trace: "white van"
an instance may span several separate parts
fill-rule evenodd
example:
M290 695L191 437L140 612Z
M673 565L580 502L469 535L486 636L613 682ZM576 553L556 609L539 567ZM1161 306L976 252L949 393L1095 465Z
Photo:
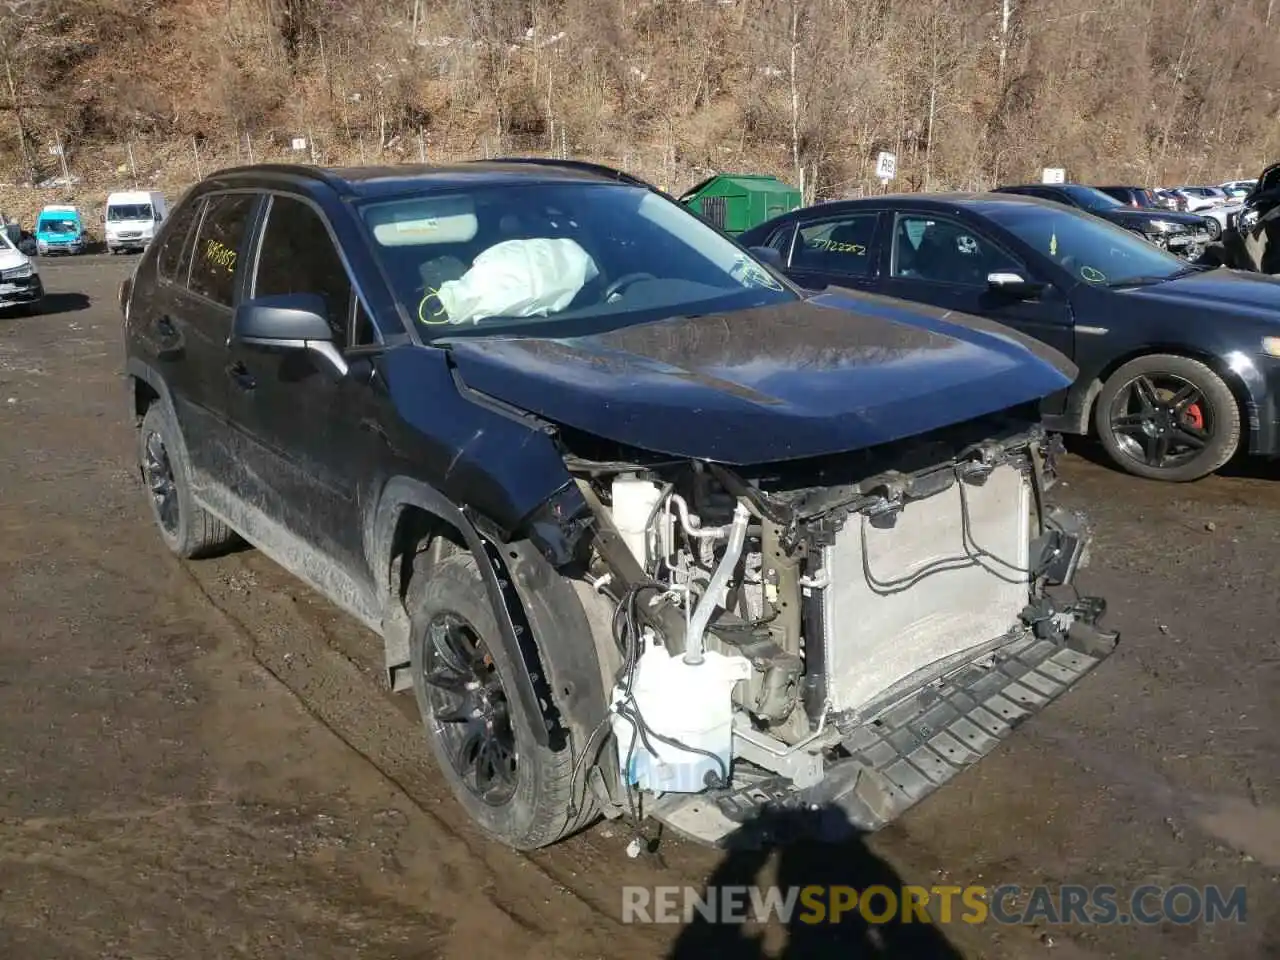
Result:
M104 233L108 250L112 255L123 250L141 250L149 244L167 213L167 206L162 195L156 192L128 191L108 194L104 216Z

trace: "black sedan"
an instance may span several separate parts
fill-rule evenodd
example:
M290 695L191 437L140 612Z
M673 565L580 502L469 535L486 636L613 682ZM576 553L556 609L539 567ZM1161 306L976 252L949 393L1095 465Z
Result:
M843 286L983 316L1036 337L1072 357L1080 375L1069 390L1046 400L1042 407L1047 426L1066 434L1095 434L1118 466L1138 476L1171 481L1192 481L1220 469L1238 450L1274 457L1280 450L1280 278L1190 264L1104 220L1059 204L1007 193L971 195L901 195L828 203L792 212L755 227L738 238L745 246L768 249L775 264L800 284L811 287Z

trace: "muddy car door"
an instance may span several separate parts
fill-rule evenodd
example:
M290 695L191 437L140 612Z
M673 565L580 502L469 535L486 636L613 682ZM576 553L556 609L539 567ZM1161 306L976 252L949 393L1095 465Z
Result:
M233 300L242 265L241 248L259 200L254 193L215 193L183 207L157 256L153 296L135 298L144 311L136 322L150 362L168 385L195 477L194 481L202 496L208 491L213 507L219 498L214 488L226 483L226 344L231 329Z
M301 198L276 193L270 197L257 247L255 271L246 283L249 299L313 293L323 300L335 350L329 359L310 351L234 343L229 347L233 384L229 407L243 467L237 479L246 524L260 541L269 540L309 570L311 579L332 580L321 585L361 607L373 596L372 577L365 554L359 479L375 474L368 458L375 434L359 425L373 377L367 358L348 376L340 369L356 343L372 340L372 327L323 214ZM321 574L301 553L320 562Z

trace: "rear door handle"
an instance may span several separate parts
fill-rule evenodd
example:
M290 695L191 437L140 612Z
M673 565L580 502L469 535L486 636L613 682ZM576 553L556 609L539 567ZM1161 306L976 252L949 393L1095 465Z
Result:
M246 390L253 390L256 386L256 380L242 361L237 361L228 365L225 370L228 375L239 388Z
M167 316L161 316L158 320L156 324L157 331L163 336L167 338L175 338L179 335L177 329L171 318Z

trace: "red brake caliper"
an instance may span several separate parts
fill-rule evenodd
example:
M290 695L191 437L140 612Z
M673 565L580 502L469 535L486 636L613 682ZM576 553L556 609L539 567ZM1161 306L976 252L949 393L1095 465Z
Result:
M1200 430L1204 430L1204 418L1202 410L1198 404L1190 404L1185 411L1185 418L1188 424L1196 429Z

